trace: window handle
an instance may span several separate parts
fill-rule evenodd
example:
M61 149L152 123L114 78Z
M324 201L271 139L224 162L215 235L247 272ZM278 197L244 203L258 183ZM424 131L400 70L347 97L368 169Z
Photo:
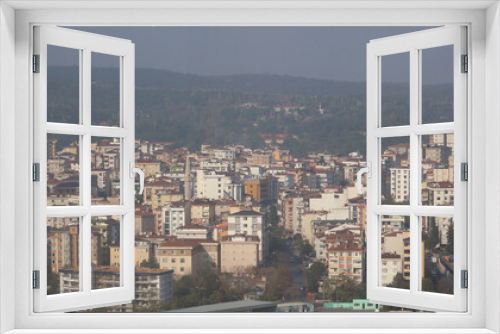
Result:
M129 167L130 174L130 178L135 179L135 174L138 174L139 176L140 187L139 194L143 194L144 186L144 173L141 169L137 168L134 166L134 162L130 162Z
M357 173L357 184L358 192L359 194L363 194L362 189L362 176L365 172L367 174L368 178L371 178L371 162L367 162L367 167L359 169L359 170Z

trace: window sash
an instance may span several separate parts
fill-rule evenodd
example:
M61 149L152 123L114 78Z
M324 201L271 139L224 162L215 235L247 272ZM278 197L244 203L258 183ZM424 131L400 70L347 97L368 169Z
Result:
M34 290L34 312L61 311L69 311L97 307L104 305L127 303L134 298L134 263L126 259L134 259L134 181L129 176L129 162L134 162L134 47L130 41L112 38L61 28L39 26L34 28L34 54L40 54L40 72L33 75L34 91L34 161L40 163L40 182L34 183L34 270L40 270L40 288ZM68 124L47 122L47 44L79 50L80 63L79 88L79 124ZM51 295L47 295L47 217L79 217L79 292ZM79 137L79 206L47 207L47 134L75 135ZM92 276L91 222L92 216L117 215L121 217L120 287L94 290L91 286ZM118 56L120 60L120 127L91 126L91 52L96 52ZM120 205L91 206L91 140L92 136L115 137L120 139Z
M467 311L467 289L461 289L460 270L467 268L466 226L467 216L467 190L466 183L460 180L460 162L467 162L466 149L466 136L467 76L460 72L460 56L467 53L465 40L466 28L457 26L432 29L371 41L367 48L367 160L371 167L372 177L367 180L367 297L373 302L390 305L427 310ZM437 47L446 45L454 45L454 123L421 124L420 81L420 50ZM419 216L454 217L455 248L454 275L454 295L449 295L420 291L422 272L421 229ZM421 154L421 144L419 136L440 133L455 133L454 156L454 170L455 207L424 206L417 204L421 191ZM402 215L410 217L410 290L405 290L381 286L380 276L381 270L381 215ZM381 127L381 56L410 52L410 122L409 126ZM409 135L410 141L410 184L410 205L381 205L381 139Z

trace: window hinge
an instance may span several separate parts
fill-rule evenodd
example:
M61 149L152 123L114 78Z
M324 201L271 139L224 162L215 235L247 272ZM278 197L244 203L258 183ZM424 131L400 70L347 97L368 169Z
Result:
M40 289L40 271L38 270L34 270L32 276L32 280L33 280L32 284L32 288L35 289Z
M468 73L468 55L463 54L462 56L461 54L461 73Z
M32 176L32 180L35 182L39 182L40 180L40 164L38 163L34 163L33 165Z
M40 55L36 54L34 54L33 57L33 73L40 73Z
M467 289L468 287L468 271L466 270L461 270L461 288L463 289Z
M461 181L468 181L468 164L466 163L461 163Z

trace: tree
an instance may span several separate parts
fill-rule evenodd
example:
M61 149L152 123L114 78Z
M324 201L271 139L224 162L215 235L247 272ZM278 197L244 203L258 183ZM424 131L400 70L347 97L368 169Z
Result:
M284 251L286 249L285 242L283 234L283 232L280 227L276 226L271 226L270 244L269 248L271 253L274 252Z
M454 254L454 224L455 223L451 222L447 229L447 240L446 251L450 254Z
M293 284L293 280L289 268L286 266L280 266L278 269L272 268L268 271L265 293L267 300L275 300L282 299L292 286Z
M425 242L425 248L430 250L434 250L436 245L439 243L439 231L434 219L429 218L429 233Z
M306 273L307 283L307 291L313 293L319 292L318 291L320 278L321 279L326 273L327 266L321 262L314 262L311 266L307 271Z
M345 302L349 302L355 299L366 299L366 286L364 283L355 281L346 277L340 279L336 285L335 294L336 300Z
M149 261L144 260L140 263L140 267L145 268L158 269L159 267L159 263L152 257L151 257L147 260Z
M269 208L268 218L269 216L269 221L271 224L271 225L275 226L277 225L279 221L279 217L277 211L277 207L274 205Z
M409 281L404 279L403 275L400 273L399 273L394 276L393 281L387 286L390 287L402 289L409 289Z
M313 248L307 239L302 242L301 249L301 255L306 257L310 255L314 249Z

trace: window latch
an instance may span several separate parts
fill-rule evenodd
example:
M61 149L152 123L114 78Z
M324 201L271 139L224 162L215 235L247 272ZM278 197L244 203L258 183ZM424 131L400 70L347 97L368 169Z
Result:
M130 178L135 179L135 174L138 174L139 176L140 187L139 194L142 194L144 189L144 176L145 178L144 172L140 169L135 167L133 162L132 160L129 164L129 174Z
M367 167L359 169L359 170L357 173L357 186L358 192L359 194L363 194L362 189L362 176L365 172L370 180L372 174L371 171L371 162L367 162Z

